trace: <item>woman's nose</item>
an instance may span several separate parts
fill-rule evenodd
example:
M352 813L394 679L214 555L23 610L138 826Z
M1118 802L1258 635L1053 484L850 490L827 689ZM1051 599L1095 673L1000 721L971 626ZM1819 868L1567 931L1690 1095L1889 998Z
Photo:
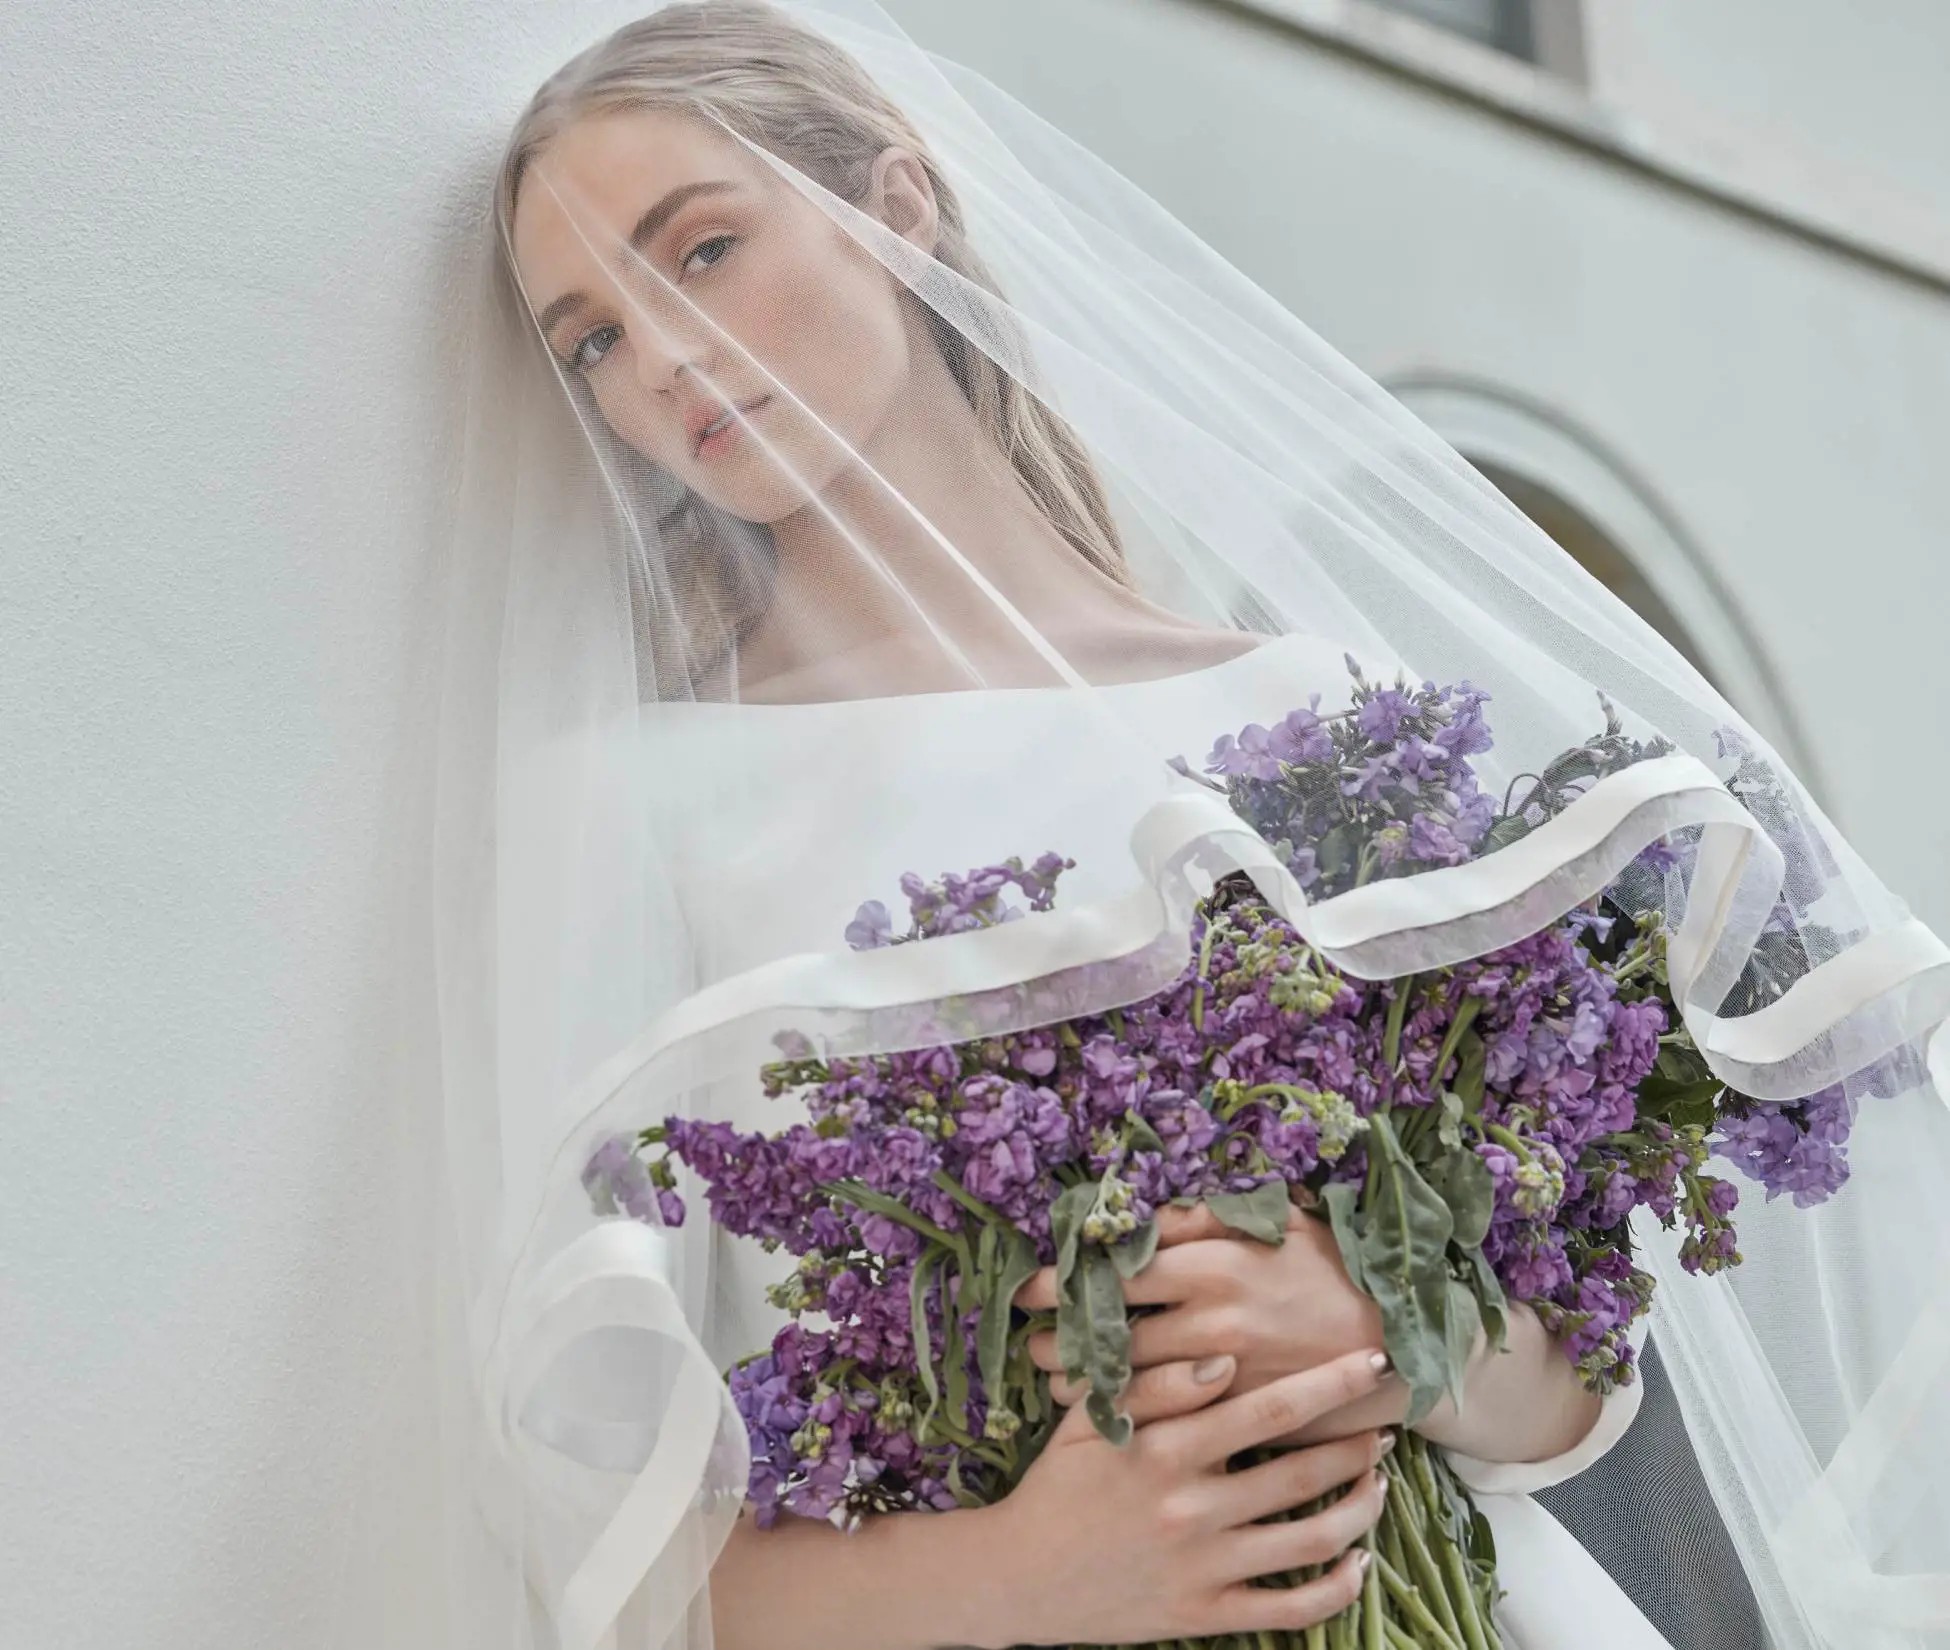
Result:
M675 388L680 377L687 369L693 373L705 370L712 352L708 340L696 335L695 329L676 326L663 317L646 313L636 316L632 329L635 333L633 344L639 380L647 390L669 391Z

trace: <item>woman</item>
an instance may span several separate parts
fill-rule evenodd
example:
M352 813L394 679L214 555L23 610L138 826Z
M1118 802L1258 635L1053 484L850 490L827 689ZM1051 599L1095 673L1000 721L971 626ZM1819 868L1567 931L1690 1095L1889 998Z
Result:
M1185 892L1237 822L1199 827L1147 864L1129 846L1183 796L1171 759L1346 684L1341 649L1493 686L1505 779L1590 734L1597 686L1691 749L1736 720L1702 683L1374 388L1133 192L996 94L919 54L870 6L794 17L751 0L670 6L594 47L546 83L515 128L497 187L497 232L529 346L480 389L462 582L489 605L460 610L447 724L457 932L492 894L491 938L452 963L450 1057L484 1062L448 1092L474 1360L513 1440L483 1472L561 1640L714 1632L721 1647L1129 1644L1307 1627L1353 1599L1405 1390L1380 1358L1380 1320L1319 1223L1297 1215L1280 1249L1235 1243L1204 1210L1172 1211L1134 1344L1136 1447L1114 1450L1073 1414L1014 1494L992 1508L765 1530L737 1521L738 1425L705 1375L769 1341L776 1262L706 1231L590 1230L573 1178L592 1138L684 1108L777 1127L752 1075L777 1031L814 1032L838 1050L906 1047L915 1011L974 989L1039 981L1101 1008L1162 982L1183 960ZM1496 1527L1507 1643L1654 1650L1666 1640L1526 1495L1592 1465L1631 1423L1637 1387L1594 1397L1533 1313L1517 1307L1503 1354L1478 1346L1464 1396L1419 1423L1478 1492ZM861 974L839 944L846 912L899 877L1049 847L1078 860L1064 893L1103 921L946 985L902 961ZM1417 908L1345 949L1379 974L1494 948L1598 890L1663 830L1706 823L1677 788L1460 912ZM1899 1009L1866 995L1830 1013L1819 1045L1772 1051L1742 1074L1802 1094L1920 1038L1922 962ZM1824 825L1799 807L1753 872L1729 871L1724 910L1765 909ZM1761 1531L1738 1531L1781 1644L1805 1607ZM1751 938L1736 919L1708 933L1699 1004L1709 1016ZM1878 1375L1909 1320L1903 1279L1864 1319ZM1734 1304L1680 1301L1672 1333L1699 1359ZM1306 1446L1258 1474L1226 1474L1230 1453L1278 1437ZM1292 1590L1249 1586L1256 1575L1332 1561L1323 1578ZM1943 1131L1913 1107L1887 1127L1934 1154ZM1256 1521L1343 1485L1329 1511L1273 1527ZM559 404L527 416L538 338ZM1795 1393L1752 1438L1797 1444ZM1715 1487L1738 1503L1749 1460L1731 1449ZM453 1107L496 1092L499 1130ZM1686 888L1648 890L1682 927ZM1818 1247L1846 1251L1856 1228L1831 1220ZM1816 1376L1810 1406L1847 1381ZM1020 1301L1053 1303L1046 1275Z

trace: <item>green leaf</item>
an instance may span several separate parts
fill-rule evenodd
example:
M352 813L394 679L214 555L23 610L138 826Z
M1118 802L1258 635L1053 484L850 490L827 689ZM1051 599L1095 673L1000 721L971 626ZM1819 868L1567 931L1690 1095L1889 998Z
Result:
M1220 1193L1204 1200L1215 1216L1227 1228L1275 1246L1283 1244L1292 1205L1289 1190L1284 1181L1273 1180L1245 1193Z
M930 1332L926 1308L932 1275L943 1263L944 1257L938 1249L929 1249L917 1262L912 1273L910 1289L910 1324L918 1373L929 1400L928 1408L917 1427L917 1434L925 1437L929 1426L940 1406L941 1396L932 1355Z
M1341 824L1326 832L1316 844L1316 867L1323 877L1331 879L1352 868L1358 855L1358 833L1352 824Z
M1099 1433L1114 1443L1124 1443L1131 1433L1129 1418L1118 1414L1114 1405L1130 1379L1128 1314L1118 1271L1101 1245L1081 1245L1069 1283L1060 1286L1057 1325L1058 1358L1070 1380L1087 1384L1086 1410Z
M1138 1275L1150 1263L1156 1252L1159 1240L1159 1225L1155 1218L1139 1227L1110 1250L1110 1257L1120 1276L1128 1280Z
M1002 1214L972 1194L945 1170L937 1170L931 1177L932 1183L952 1197L961 1206L986 1224L1006 1227L1009 1223Z
M961 1237L947 1231L915 1213L898 1200L856 1181L839 1181L827 1188L831 1196L862 1209L885 1216L952 1250L965 1253L965 1242Z
M1485 1095L1487 1047L1482 1037L1472 1029L1459 1040L1459 1067L1454 1089L1462 1104L1465 1114L1473 1116L1480 1113Z
M1098 1432L1115 1445L1127 1443L1133 1429L1129 1418L1114 1407L1131 1380L1129 1313L1117 1269L1101 1250L1091 1250L1084 1259L1083 1292L1091 1337L1088 1373L1091 1391L1085 1403Z
M1468 1285L1452 1276L1448 1281L1444 1320L1448 1373L1447 1389L1452 1403L1460 1413L1464 1402L1464 1384L1470 1358L1474 1350L1478 1330L1484 1326L1475 1295Z
M1640 1115L1659 1118L1677 1127L1711 1127L1717 1115L1718 1103L1727 1086L1712 1075L1691 1082L1675 1082L1655 1075L1646 1079L1640 1086L1638 1104Z
M1528 834L1532 827L1519 813L1505 816L1494 823L1487 834L1487 841L1491 849L1507 846Z
M988 1287L994 1277L1002 1228L996 1225L984 1224L976 1244L972 1275L964 1277L957 1301L958 1307L964 1311L979 1303L986 1304Z
M1364 1283L1383 1315L1385 1346L1398 1372L1410 1384L1409 1424L1425 1417L1448 1384L1445 1325L1447 1293L1446 1251L1454 1228L1448 1206L1402 1151L1387 1114L1378 1112L1369 1117L1365 1231L1361 1246Z
M1438 1143L1452 1156L1471 1155L1462 1153L1461 1121L1463 1114L1463 1101L1453 1090L1445 1089L1439 1093L1434 1109L1437 1120L1435 1132Z
M1480 1316L1492 1347L1500 1351L1507 1345L1507 1298L1500 1281L1480 1248L1468 1248L1464 1255L1471 1268Z
M1073 1275L1077 1262L1083 1226L1099 1197L1096 1181L1084 1181L1066 1188L1051 1206L1052 1234L1056 1249L1056 1268L1059 1290Z
M1333 1181L1327 1184L1320 1196L1326 1215L1351 1281L1367 1293L1364 1262L1361 1248L1364 1229L1359 1203L1360 1187L1350 1182Z
M978 1365L985 1390L994 1398L1004 1392L1014 1297L1023 1284L1040 1268L1035 1244L1023 1233L1010 1228L1004 1240L1007 1245L998 1270L986 1280L987 1292L978 1329Z
M1689 1044L1662 1044L1655 1061L1654 1072L1656 1077L1671 1083L1685 1084L1702 1080L1711 1074L1700 1052Z
M1430 1171L1430 1179L1450 1210L1453 1241L1466 1250L1480 1245L1487 1234L1494 1211L1495 1183L1493 1173L1474 1151L1458 1151L1446 1157Z
M1166 1150L1165 1142L1150 1122L1135 1112L1128 1112L1125 1117L1131 1145L1142 1149L1161 1152Z
M966 1354L960 1312L952 1309L945 1314L945 1343L943 1355L942 1386L947 1419L965 1434L969 1427L968 1403L970 1395Z

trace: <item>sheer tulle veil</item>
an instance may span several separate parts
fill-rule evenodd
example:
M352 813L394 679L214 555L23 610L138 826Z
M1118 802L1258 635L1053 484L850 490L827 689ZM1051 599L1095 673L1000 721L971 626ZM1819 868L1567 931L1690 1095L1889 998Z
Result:
M997 1032L1146 995L1183 966L1193 902L1214 876L1240 869L1337 965L1370 978L1448 964L1515 941L1619 880L1668 926L1674 991L1715 1072L1746 1095L1852 1115L1848 1185L1814 1208L1743 1185L1743 1266L1712 1280L1683 1275L1672 1235L1647 1228L1655 1327L1697 1453L1779 1649L1942 1644L1950 1630L1950 1122L1928 1058L1950 1006L1950 953L1864 865L1765 741L1684 660L1365 375L1120 175L984 80L923 50L869 0L714 0L635 15L578 3L557 17L574 59L539 92L494 187L484 178L458 419L460 468L446 553L440 694L428 753L430 930L439 1012L427 1029L425 1114L437 1123L445 1450L455 1644L581 1649L709 1642L699 1589L740 1501L746 1445L705 1342L716 1304L703 1226L598 1216L581 1174L599 1144L666 1115L736 1107L786 1031L841 1053L911 1048L954 1020ZM1170 675L1291 637L1291 706L1346 700L1342 664L1485 690L1496 743L1474 759L1485 792L1503 796L1613 724L1637 754L1586 783L1552 822L1509 846L1310 901L1303 866L1161 757L1116 686ZM909 947L852 952L845 922L896 876L1066 848L1080 819L1124 847L1080 872L1080 898L1022 922ZM968 709L990 694L1047 696L1046 749L991 748ZM885 855L858 852L860 798L870 798ZM889 880L856 887L828 867L872 863ZM779 766L817 745L817 769Z

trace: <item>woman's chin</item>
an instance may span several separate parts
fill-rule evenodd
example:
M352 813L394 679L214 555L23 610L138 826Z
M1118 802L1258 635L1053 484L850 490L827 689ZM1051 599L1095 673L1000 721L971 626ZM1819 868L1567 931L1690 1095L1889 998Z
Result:
M705 475L694 475L690 483L696 493L712 504L751 524L772 528L804 511L816 501L831 492L846 466L831 462L801 461L796 454L782 454L775 448L766 451L747 439L739 451L727 453Z

